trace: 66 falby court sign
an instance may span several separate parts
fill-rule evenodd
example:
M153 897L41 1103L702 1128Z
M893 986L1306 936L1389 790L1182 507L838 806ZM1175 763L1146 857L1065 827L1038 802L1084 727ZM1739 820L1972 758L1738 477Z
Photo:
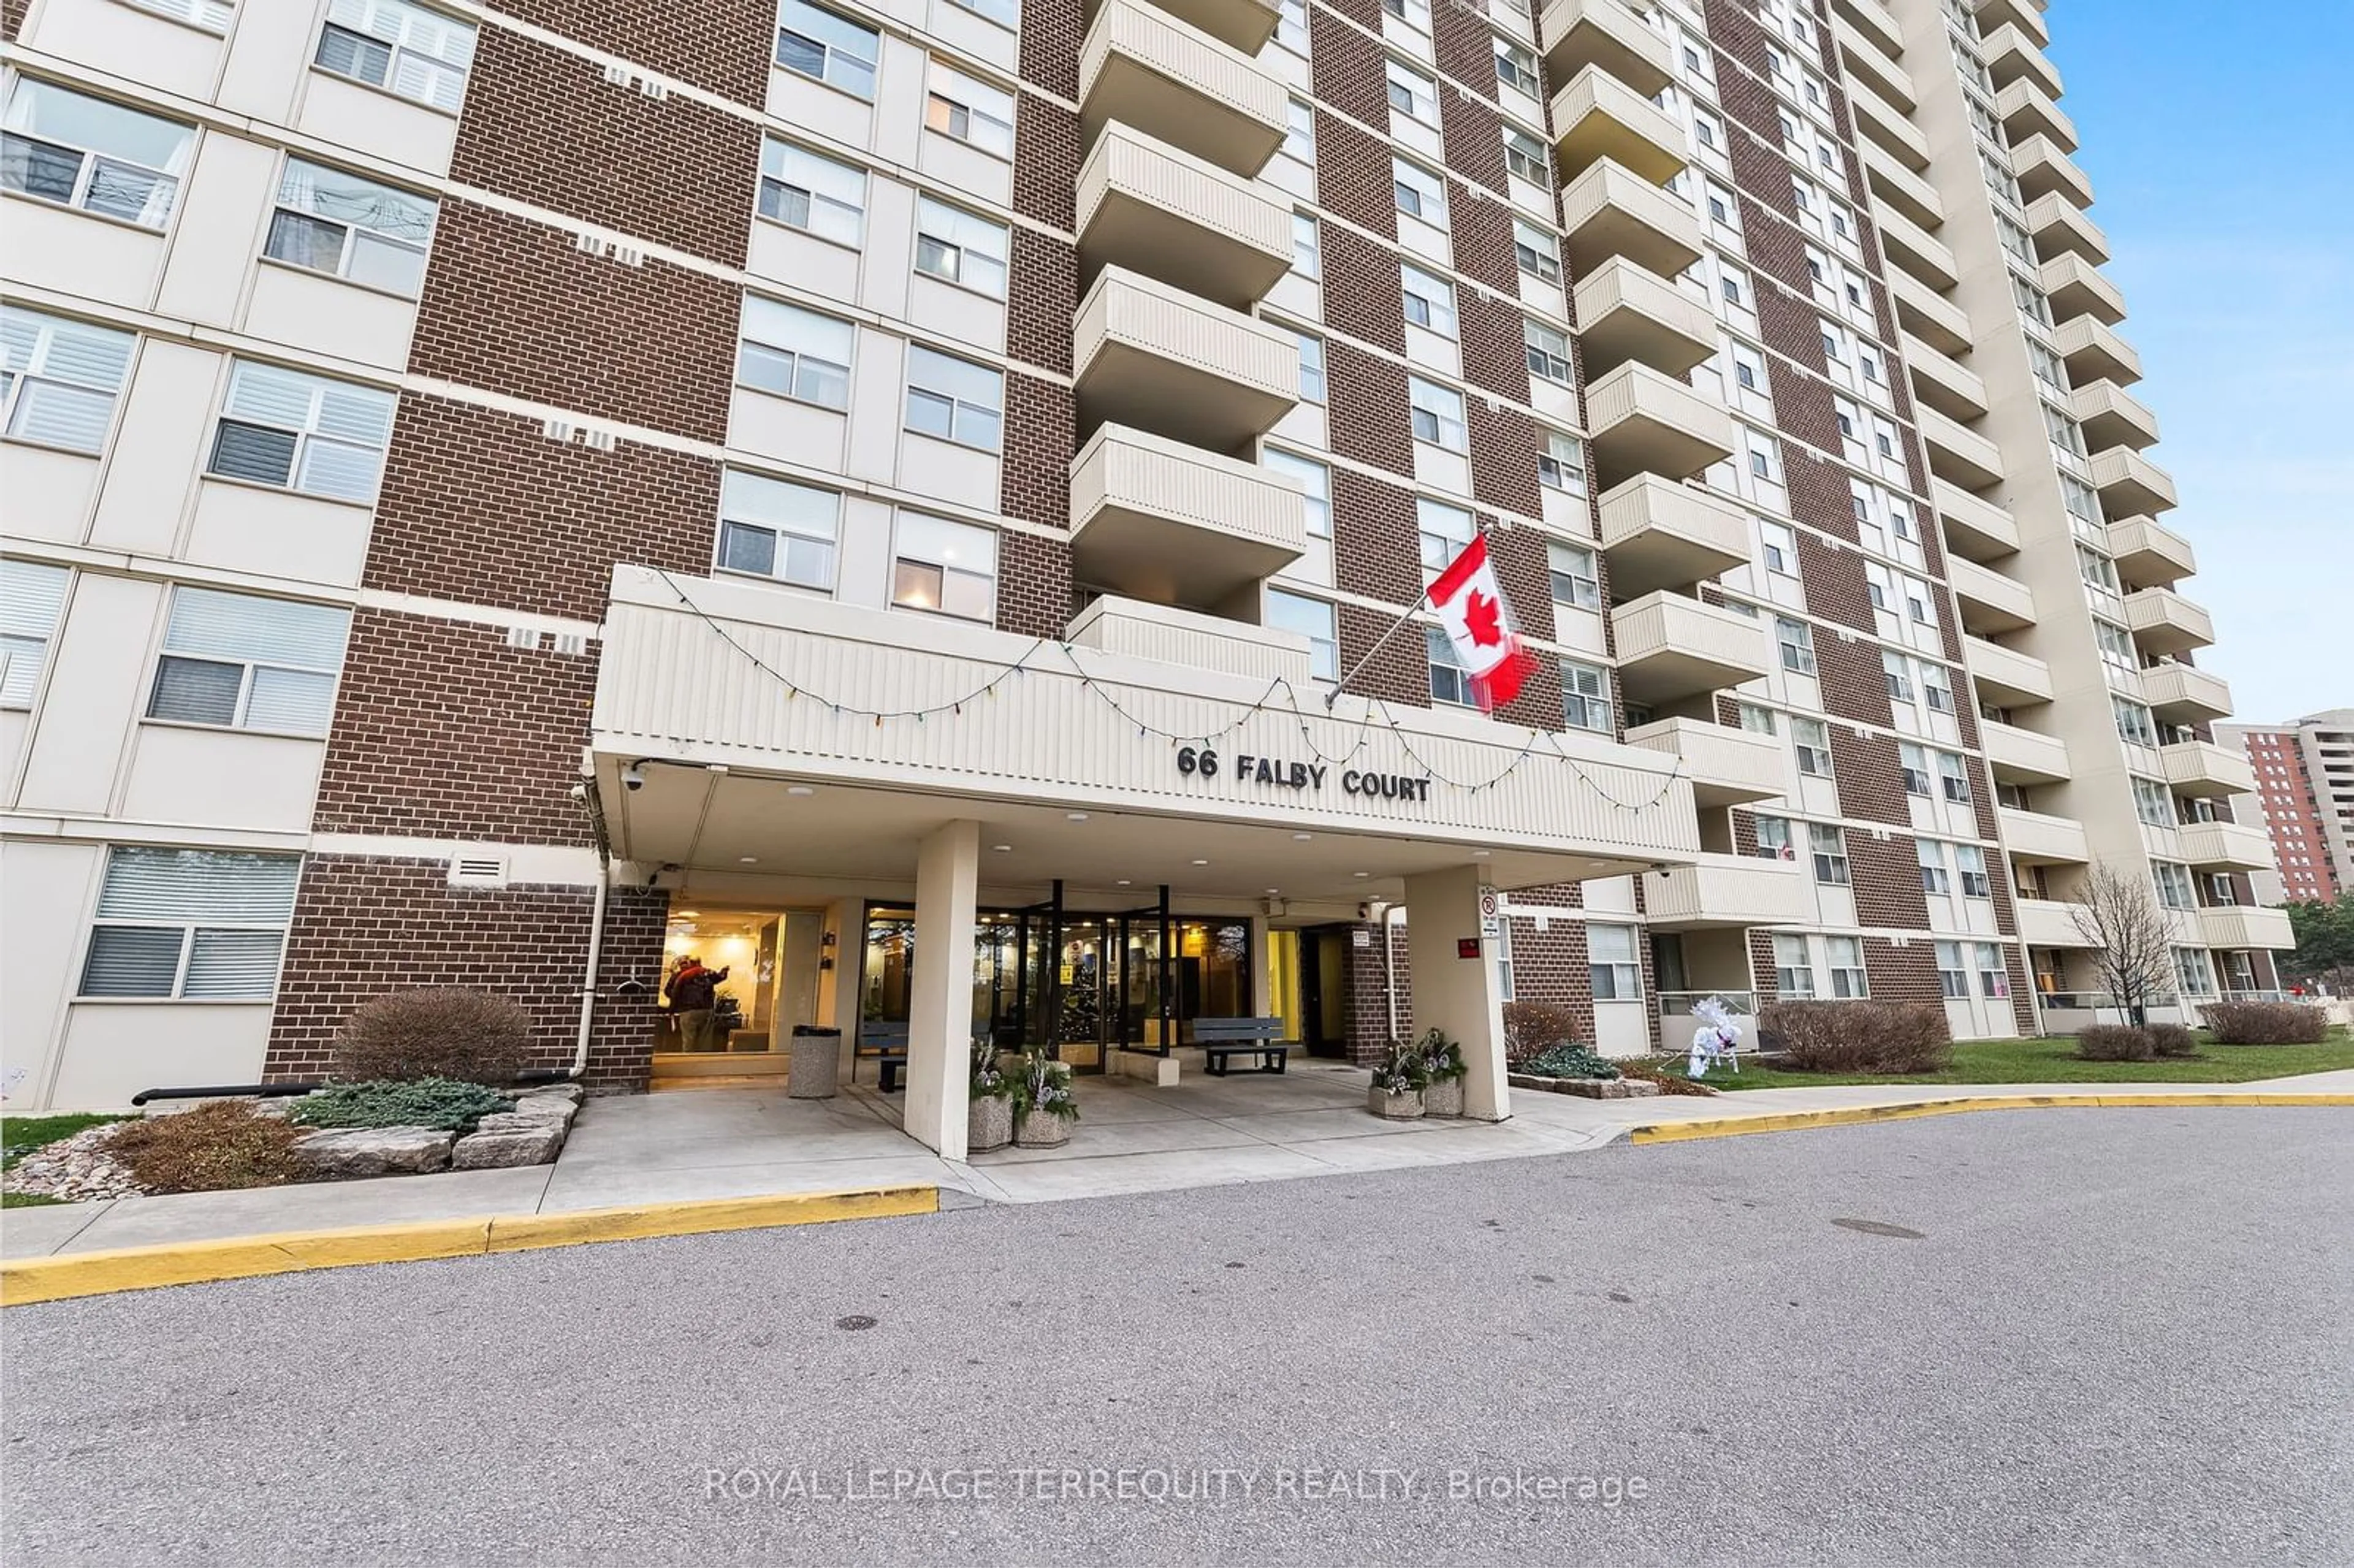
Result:
M1319 794L1334 786L1341 794L1415 804L1428 803L1432 780L1429 777L1347 768L1336 770L1329 763L1299 761L1238 752L1228 758L1213 747L1186 746L1176 749L1173 761L1179 774L1241 792L1263 788L1288 791L1303 796Z

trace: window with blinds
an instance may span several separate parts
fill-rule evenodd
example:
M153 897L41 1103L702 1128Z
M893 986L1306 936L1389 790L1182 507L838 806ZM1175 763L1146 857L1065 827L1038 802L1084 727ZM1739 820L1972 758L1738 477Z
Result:
M48 646L54 635L69 575L66 567L25 561L0 561L0 706L23 707L30 706L45 663Z
M369 503L375 498L395 410L395 394L276 366L239 360L234 366L228 399L217 429L207 471L212 475L292 490L334 500Z
M342 609L182 586L175 590L146 715L153 719L311 736L326 735L348 630L349 612Z
M103 444L132 356L134 334L11 306L0 307L0 428L10 438L85 453L97 453Z
M272 996L299 874L299 855L120 845L111 850L79 991L81 997L210 1000L266 1000Z

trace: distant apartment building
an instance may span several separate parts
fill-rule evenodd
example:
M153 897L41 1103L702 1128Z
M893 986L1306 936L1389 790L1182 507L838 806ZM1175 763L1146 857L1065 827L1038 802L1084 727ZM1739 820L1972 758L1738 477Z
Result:
M2253 772L2261 808L2270 835L2277 869L2276 878L2259 877L2258 886L2276 899L2296 902L2333 900L2354 887L2354 707L2317 714L2283 726L2219 726L2219 740L2243 749Z
M726 969L724 1044L758 1057L801 1026L908 1039L908 1131L960 1151L965 1042L1047 1043L1081 1070L1163 1071L1197 1019L1273 1016L1303 1051L1358 1060L1431 1026L1467 1044L1475 1115L1506 1112L1498 1014L1509 999L1558 1001L1606 1052L1677 1044L1694 1000L1884 999L1939 1006L1970 1037L2065 1027L2101 1002L2071 901L2096 861L2147 879L2174 926L2179 1003L2270 986L2286 921L2252 896L2270 848L2233 808L2255 779L2212 736L2231 697L2196 657L2210 641L2149 413L2033 0L737 0L682 9L557 0L7 0L5 434L5 1063L11 1105L116 1105L143 1086L314 1075L352 1007L406 986L479 985L531 1010L547 1065L642 1086L682 1052L658 995L689 952ZM1422 600L1434 574L1484 535L1536 669L1513 703L1484 714Z

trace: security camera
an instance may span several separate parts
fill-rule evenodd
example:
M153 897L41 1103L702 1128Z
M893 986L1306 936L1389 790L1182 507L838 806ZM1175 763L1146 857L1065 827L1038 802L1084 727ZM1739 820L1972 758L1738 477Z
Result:
M588 789L584 783L575 783L567 792L570 799L577 803L585 803L588 798Z
M634 763L624 767L620 776L622 782L627 789L632 791L642 789L645 780L641 766Z

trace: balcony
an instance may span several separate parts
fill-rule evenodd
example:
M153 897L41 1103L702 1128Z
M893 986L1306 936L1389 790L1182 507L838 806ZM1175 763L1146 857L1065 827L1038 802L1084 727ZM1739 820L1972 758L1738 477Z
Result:
M2080 207L2090 207L2095 199L2088 179L2060 147L2040 133L2012 146L2012 164L2022 194L2030 202L2058 194Z
M1656 705L1734 686L1763 676L1771 665L1771 641L1762 620L1662 590L1618 606L1611 613L1624 694L1629 703Z
M1928 450L1931 470L1935 475L1967 490L1981 490L2002 482L2005 476L1999 448L1988 439L1967 429L1934 408L1918 407L1914 412Z
M1871 190L1924 228L1935 228L1944 223L1946 216L1940 197L1928 181L1904 166L1874 142L1866 140L1858 143L1860 159Z
M1730 416L1722 406L1700 396L1685 384L1631 360L1587 385L1586 406L1591 426L1589 444L1596 471L1605 486L1614 486L1638 472L1648 471L1675 480L1692 477L1733 454L1734 440Z
M2144 699L2160 721L2176 724L2199 724L2227 718L2232 711L2229 684L2211 673L2185 663L2168 662L2145 668L2140 674Z
M1637 599L1661 588L1685 588L1748 561L1751 548L1749 519L1745 511L1705 491L1643 473L1623 482L1603 495L1600 502L1601 544L1607 558L1613 592L1622 599Z
M1655 184L1664 185L1685 166L1683 132L1640 91L1594 66L1580 70L1555 95L1550 108L1557 157L1564 176L1575 176L1601 159L1608 159Z
M1679 377L1713 355L1719 345L1715 318L1706 307L1661 278L1623 260L1616 259L1577 281L1575 295L1585 376L1591 380L1632 359Z
M1113 592L1167 604L1209 606L1221 604L1297 560L1307 549L1304 505L1296 484L1268 470L1115 424L1107 424L1096 432L1071 464L1072 564L1080 579Z
M1279 20L1280 7L1271 0L1170 0L1160 7L1172 16L1246 56L1256 56L1272 36ZM1091 16L1096 5L1087 7Z
M2029 947L2067 949L2086 949L2099 948L2102 944L2085 938L2077 924L2076 916L2084 906L2075 903L2020 897L2014 906L2019 936Z
M1951 250L1881 199L1872 201L1872 213L1880 231L1882 248L1888 259L1934 290L1941 292L1956 287L1959 277L1958 266Z
M1090 144L1108 122L1117 119L1154 138L1244 177L1255 176L1280 145L1288 126L1288 95L1279 79L1229 46L1140 0L1106 0L1088 27L1081 48L1079 78L1083 146Z
M1980 0L1974 9L1982 35L1992 32L2006 25L2015 26L2040 48L2049 48L2049 33L2042 14L2046 0Z
M1108 266L1082 301L1073 322L1081 431L1107 422L1131 426L1217 451L1231 451L1263 434L1296 406L1299 383L1298 344L1294 334L1122 269Z
M2081 145L2077 130L2073 121L2033 79L2022 75L1998 95L1996 110L2014 147L2028 138L2039 136L2071 154Z
M1959 557L1948 562L1948 575L1965 631L1979 636L2019 630L2037 622L2033 596L2026 584L2000 572Z
M1950 553L1978 562L1990 561L2017 552L2021 546L2018 522L2001 506L1974 495L1945 481L1932 477L1931 487L1937 514L1945 524L1945 537Z
M1853 94L1850 100L1859 133L1881 147L1907 167L1918 171L1928 169L1931 161L1929 145L1925 135L1906 118L1875 94Z
M1074 646L1269 683L1279 676L1306 690L1311 680L1312 655L1306 639L1294 633L1151 602L1108 595L1093 599L1066 628L1064 640Z
M2100 493L2105 515L2115 517L2152 514L2175 509L2179 502L2174 482L2167 472L2135 451L2122 448L2111 448L2096 452L2091 460L2090 470L2094 485Z
M2205 907L2199 911L2200 927L2207 945L2216 949L2292 949L2297 943L2287 914L2277 908L2251 906Z
M1974 343L1967 316L1962 308L1902 269L1887 270L1885 278L1898 323L1904 331L1952 355L1970 351Z
M1919 400L1958 422L1985 417L1989 408L1984 380L1943 352L1907 334L1902 344L1905 365L1911 375L1914 392Z
M2013 859L2026 864L2089 863L2091 857L2083 824L2073 819L1999 806L1997 812L2002 842Z
M1892 59L1901 58L1903 52L1903 35L1882 0L1834 0L1833 9L1837 16Z
M1831 29L1848 74L1895 107L1909 114L1918 107L1918 98L1912 78L1892 57L1841 16L1834 16Z
M2031 786L2063 781L2073 775L2065 744L2059 739L2007 724L1983 719L1979 726L1984 749L1997 782Z
M1106 266L1122 267L1239 311L1255 304L1293 264L1291 209L1265 188L1116 122L1106 126L1078 174L1076 201L1082 289Z
M2111 258L2105 234L2079 207L2056 191L2038 198L2027 207L2028 225L2039 259L2047 261L2063 254L2076 254L2094 266L2105 264Z
M2032 80L2053 101L2064 96L2064 86L2057 70L2041 50L2041 45L2014 24L2007 24L1981 39L1981 52L1999 92L2022 78Z
M1800 860L1784 861L1745 856L1704 854L1693 864L1672 866L1665 876L1645 876L1641 885L1648 924L1653 930L1690 930L1714 927L1755 927L1811 923L1818 917L1808 868Z
M1602 159L1564 187L1562 196L1564 249L1575 275L1584 276L1614 257L1622 258L1660 277L1672 279L1702 255L1703 242L1699 220L1691 207L1655 184L1645 180L1607 159Z
M2188 541L2147 517L2135 517L2110 524L2107 532L2110 550L2122 578L2130 585L2171 587L2197 573L2196 557Z
M1787 756L1780 742L1771 736L1688 718L1672 718L1628 729L1626 741L1629 746L1668 753L1681 759L1683 772L1691 779L1695 804L1702 809L1739 805L1780 796L1787 788Z
M1673 81L1675 69L1672 48L1663 35L1650 27L1621 0L1553 0L1543 7L1538 36L1546 41L1544 58L1550 80L1567 81L1587 68L1595 68L1617 79L1649 98Z
M2114 327L2126 313L2122 294L2088 262L2072 252L2044 262L2040 270L2040 281L2050 302L2055 324L2062 324L2074 318L2090 316Z
M2075 385L2103 379L2127 386L2142 379L2143 372L2138 352L2109 326L2090 316L2078 316L2057 328L2055 342Z
M2247 872L2271 868L2274 863L2268 833L2262 828L2235 822L2196 821L2181 825L2177 838L2184 859L2196 870L2203 872Z
M2203 608L2168 589L2155 587L2132 593L2125 599L2127 621L2139 645L2146 652L2175 655L2214 644L2212 618Z
M2084 434L2088 450L2095 451L2120 446L2138 450L2156 444L2160 438L2155 413L2113 383L2101 381L2077 385L2073 397L2073 412Z
M1981 703L2001 707L2020 707L2052 702L2055 692L2049 666L2041 659L1979 639L1966 636L1962 639L1966 664L1974 679Z
M2168 783L2177 793L2194 798L2215 798L2253 792L2257 787L2253 768L2243 751L2206 742L2182 740L2159 748Z

